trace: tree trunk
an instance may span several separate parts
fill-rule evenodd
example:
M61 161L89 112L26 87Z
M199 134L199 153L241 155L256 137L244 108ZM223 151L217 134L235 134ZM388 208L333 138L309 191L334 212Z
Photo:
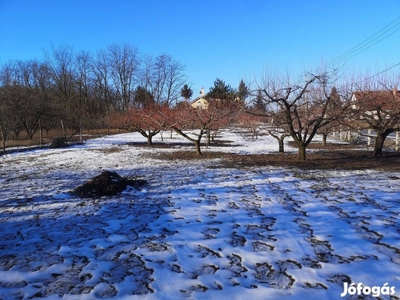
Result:
M304 142L300 142L299 144L298 142L298 160L301 161L305 161L306 159L306 144L305 146Z
M40 148L42 148L42 134L43 136L42 131L41 121L39 118L39 140Z
M277 134L275 134L271 131L269 131L269 134L273 137L278 141L279 148L279 152L282 153L284 152L284 139L288 136L290 135L284 134L280 135L280 136Z
M3 126L0 126L2 138L2 147L4 154L6 151L6 140L7 136L4 131L2 127Z
M200 146L200 140L195 140L194 143L196 149L196 153L199 155L203 155L202 154Z
M324 148L327 144L327 134L323 133L322 136L323 134L322 146L324 146Z
M374 148L373 157L381 157L383 152L382 150L386 137L393 131L387 130L383 132L378 132L375 140L375 144Z
M153 145L152 138L153 136L150 134L148 134L147 137L147 144L148 146L152 146Z
M279 151L280 153L284 153L284 139L278 139L279 147Z

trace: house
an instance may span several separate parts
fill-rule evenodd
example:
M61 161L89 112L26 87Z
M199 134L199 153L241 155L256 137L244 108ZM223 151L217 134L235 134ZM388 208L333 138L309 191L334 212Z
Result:
M200 96L196 98L189 103L191 107L195 108L204 109L208 109L208 102L206 99L206 95L203 87L200 91Z
M371 116L376 119L379 115L385 114L387 118L391 113L399 114L400 106L400 92L396 88L391 91L387 90L381 91L361 91L353 93L351 100L352 104L352 108L355 110L360 109L364 112L365 115Z

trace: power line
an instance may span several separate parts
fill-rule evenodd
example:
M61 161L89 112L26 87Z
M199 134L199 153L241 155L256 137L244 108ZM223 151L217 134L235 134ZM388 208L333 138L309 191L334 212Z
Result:
M385 36L381 38L377 41L372 44L369 45L369 44L366 45L361 49L355 53L350 55L350 53L349 52L348 56L343 58L343 62L351 58L368 49L390 36L400 30L400 26L398 29ZM371 42L374 41L380 37L378 37L371 41ZM398 24L399 26L400 24L400 23Z
M350 58L366 50L400 30L400 28L395 28L400 26L400 16L393 21L371 36L348 51L343 54L332 61L333 64L336 64L347 61Z
M362 80L355 83L356 84L358 84L362 82L373 78L390 70L398 66L400 66L400 62L396 64L376 74Z

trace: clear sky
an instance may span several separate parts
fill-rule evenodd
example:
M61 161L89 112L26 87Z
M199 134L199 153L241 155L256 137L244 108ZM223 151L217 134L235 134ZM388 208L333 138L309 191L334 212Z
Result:
M0 64L10 60L44 59L43 50L51 50L51 45L58 46L69 45L76 51L84 50L95 53L111 44L127 43L136 46L142 54L154 55L169 54L186 66L186 74L196 94L204 86L207 91L218 77L236 89L242 77L247 83L258 77L267 69L280 70L295 74L332 61L367 39L400 17L400 0L229 0L108 0L0 0ZM350 70L362 72L366 69L375 72L400 63L400 18L392 30L386 33L388 37L359 53L348 59L346 65ZM381 33L374 37L384 38L385 34Z

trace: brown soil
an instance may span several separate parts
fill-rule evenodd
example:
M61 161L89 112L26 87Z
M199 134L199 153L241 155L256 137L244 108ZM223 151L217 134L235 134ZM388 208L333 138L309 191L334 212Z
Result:
M316 143L309 145L307 152L307 161L299 161L296 153L281 153L277 152L265 154L258 154L244 155L232 153L218 152L211 152L203 147L203 155L199 156L193 151L183 150L178 150L171 153L160 153L152 155L154 158L166 160L200 160L221 159L217 166L241 168L239 167L255 167L266 166L291 167L303 169L350 170L372 169L390 171L400 171L400 153L396 152L384 152L383 157L372 157L372 150L365 150L365 146L357 148L358 146L342 144L328 144L326 147Z
M145 180L136 178L128 177L130 178L124 178L114 172L107 171L103 171L101 174L95 177L84 184L76 188L73 193L81 197L87 197L96 198L98 197L115 195L125 190L128 185L137 188L139 188L147 183Z
M298 154L281 153L250 155L236 155L234 154L224 163L228 166L242 166L246 167L257 166L270 166L293 167L304 169L349 170L355 170L370 169L390 171L400 171L400 153L388 153L380 157L372 157L371 151L353 150L338 150L336 151L326 151L308 152L306 161L299 161L297 155Z

